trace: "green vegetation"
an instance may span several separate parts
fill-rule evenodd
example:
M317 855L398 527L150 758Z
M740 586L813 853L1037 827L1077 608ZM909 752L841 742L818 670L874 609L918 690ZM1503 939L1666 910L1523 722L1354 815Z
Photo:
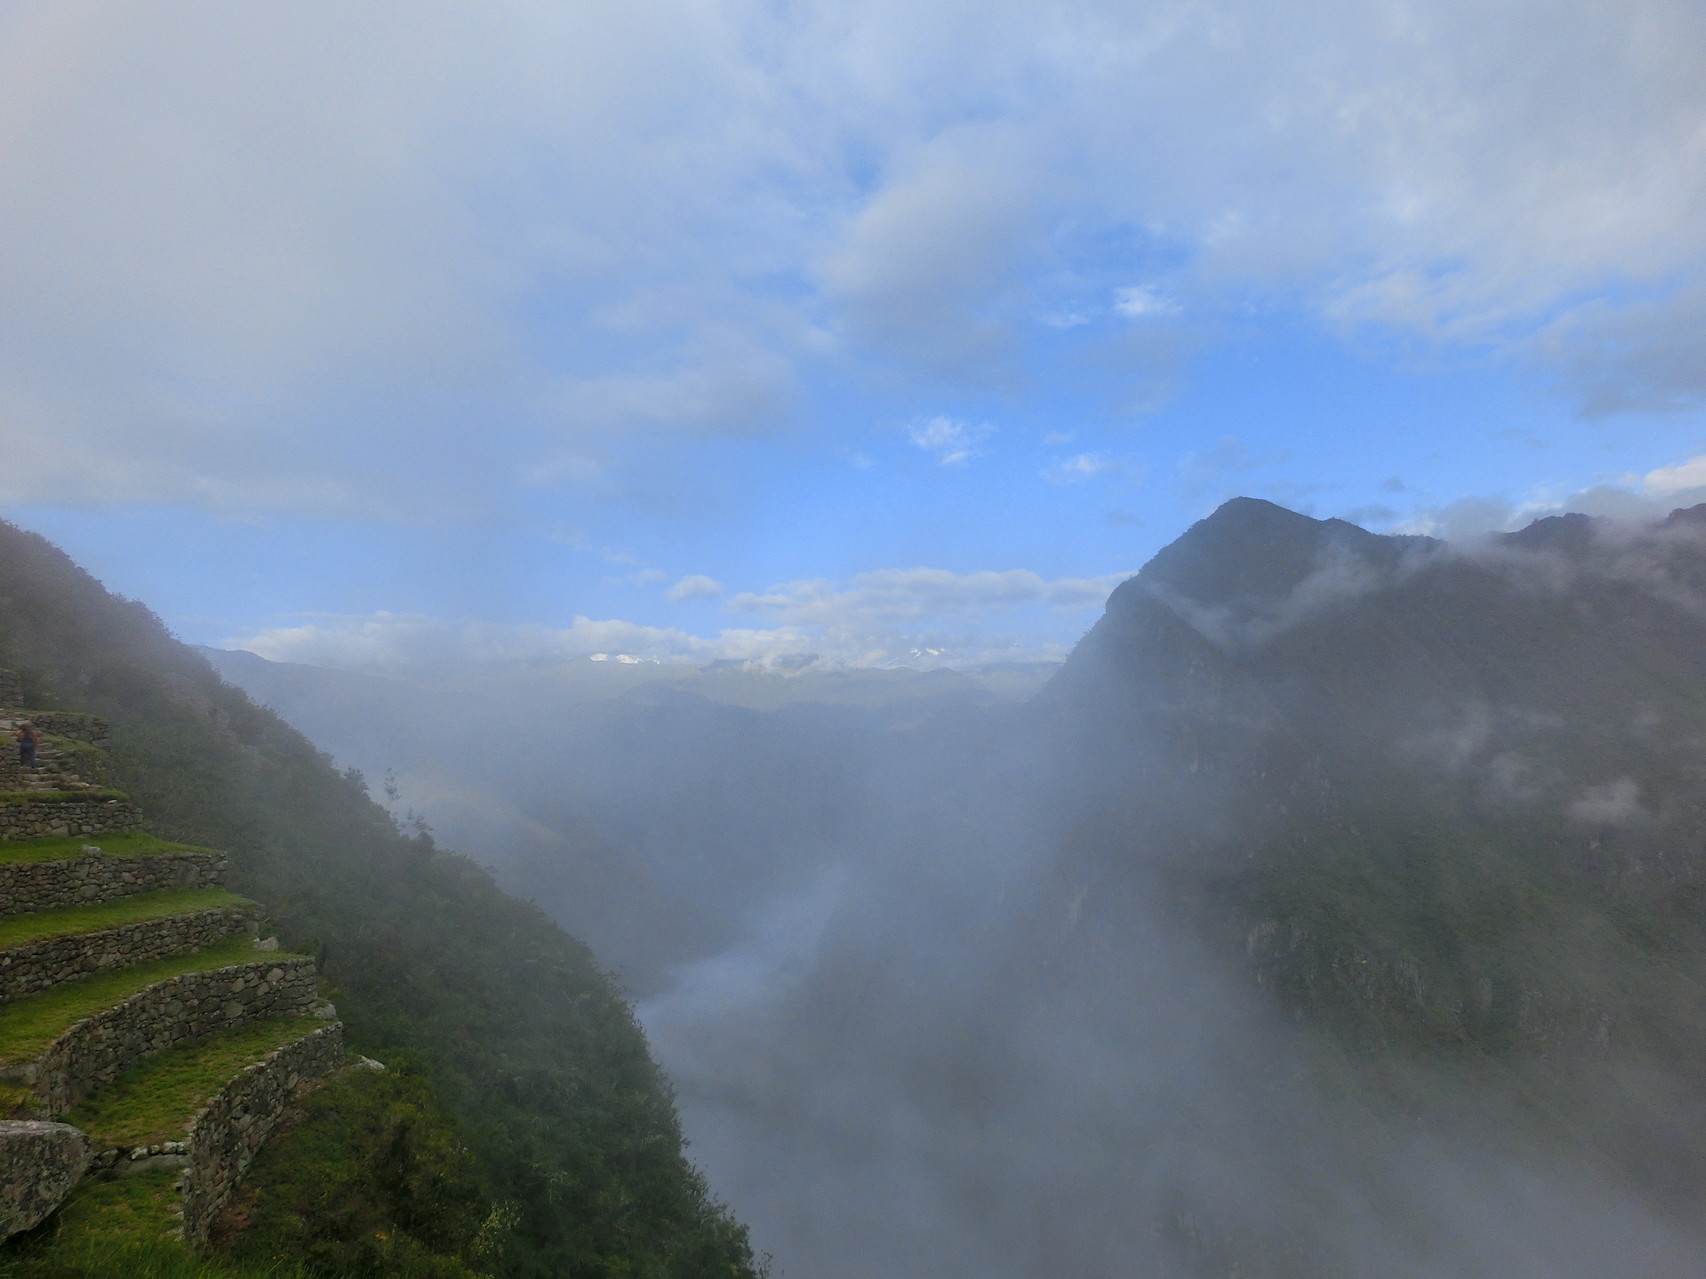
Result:
M131 1175L93 1178L82 1182L62 1209L40 1227L10 1242L0 1262L0 1279L226 1279L311 1279L309 1272L295 1262L266 1261L246 1264L194 1257L170 1232L175 1220L170 1213L177 1200L175 1170L159 1170Z
M215 1230L215 1250L237 1261L258 1265L276 1257L301 1257L323 1273L351 1277L384 1276L399 1279L464 1279L489 1266L500 1269L512 1215L490 1201L477 1161L461 1144L438 1106L428 1075L405 1059L391 1062L385 1071L346 1070L311 1094L296 1117L262 1149L240 1192Z
M76 1106L64 1119L88 1133L96 1150L184 1139L188 1123L232 1077L270 1053L325 1025L314 1018L282 1017L249 1024L164 1051L137 1064Z
M196 951L129 968L95 974L0 1006L0 1063L14 1064L34 1059L71 1026L126 999L156 983L177 976L241 964L274 961L292 956L281 952L256 952L252 939L245 935Z
M149 1246L176 1242L172 1239L175 1170L158 1169L132 1175L91 1178L82 1182L58 1214L57 1221L49 1221L25 1238L37 1248L56 1236L69 1240L82 1235L100 1236L106 1246Z
M0 863L33 863L72 859L83 856L82 850L85 845L97 846L103 856L119 858L184 855L212 851L161 839L138 830L123 833L65 837L48 836L22 840L0 841Z
M37 791L0 792L0 804L20 805L27 803L72 803L130 799L129 795L122 791L102 789L90 789L77 791L55 791L51 790Z
M54 936L87 934L128 924L225 907L254 907L254 902L222 889L190 889L153 892L96 904L8 917L0 919L0 950L10 949Z
M317 955L356 1049L384 1060L415 1052L496 1203L513 1215L501 1271L509 1279L742 1279L757 1272L744 1230L718 1205L686 1157L671 1093L626 1002L586 949L534 907L503 894L480 866L436 847L429 836L403 833L369 797L359 775L341 774L295 730L221 681L202 658L174 640L144 607L116 599L42 539L0 523L0 664L20 672L29 707L97 713L112 724L112 776L143 809L150 831L164 838L230 850L232 885L265 903L286 944Z

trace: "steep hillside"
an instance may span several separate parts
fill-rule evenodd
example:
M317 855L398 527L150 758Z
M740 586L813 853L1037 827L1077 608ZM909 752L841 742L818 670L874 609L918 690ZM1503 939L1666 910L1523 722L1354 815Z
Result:
M1706 995L1706 510L1680 511L1660 525L1629 527L1564 516L1466 552L1418 538L1386 538L1242 499L1201 522L1123 586L1041 701L1062 758L1077 764L1057 785L1071 819L1037 934L1064 965L1084 961L1086 938L1120 933L1137 903L1164 900L1241 962L1256 984L1376 1072L1396 1078L1412 1065L1463 1069L1510 1087L1578 1148L1597 1150L1653 1195L1694 1212L1706 1167ZM1073 893L1086 904L1070 934L1047 923Z
M171 638L143 606L114 598L39 537L0 524L0 664L22 672L26 705L97 713L112 723L112 780L139 804L154 835L230 851L231 887L268 905L285 945L316 956L355 1048L382 1059L419 1060L478 1165L505 1236L494 1271L514 1275L739 1275L753 1273L744 1232L720 1210L685 1157L671 1096L625 1003L585 950L535 909L502 894L479 867L395 826L369 798L359 775L339 773L296 732L220 680L203 659Z

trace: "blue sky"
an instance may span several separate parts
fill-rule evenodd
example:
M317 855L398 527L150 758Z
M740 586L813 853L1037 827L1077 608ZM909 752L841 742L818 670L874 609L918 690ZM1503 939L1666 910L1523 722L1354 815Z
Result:
M778 4L664 0L645 9L581 3L298 4L263 13L210 3L56 5L18 0L0 13L0 512L56 540L113 588L147 601L186 639L340 664L627 653L691 662L723 658L983 662L1055 656L1092 622L1109 586L1227 496L1246 492L1374 528L1468 536L1562 508L1637 514L1706 497L1706 18L1684 0L1353 3L1155 2Z

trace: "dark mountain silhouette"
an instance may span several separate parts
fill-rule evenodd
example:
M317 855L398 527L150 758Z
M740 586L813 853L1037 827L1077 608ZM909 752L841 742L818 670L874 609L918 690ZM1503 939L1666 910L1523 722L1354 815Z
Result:
M1031 936L1062 972L1077 972L1162 901L1271 999L1325 1033L1369 1074L1407 1065L1466 1070L1558 1123L1551 1136L1597 1153L1677 1211L1696 1211L1706 1162L1706 914L1706 506L1639 527L1565 515L1465 551L1422 538L1388 538L1240 498L1195 526L1113 594L1106 612L1038 701L1056 743L1058 804L1073 815ZM1071 930L1057 920L1073 901Z

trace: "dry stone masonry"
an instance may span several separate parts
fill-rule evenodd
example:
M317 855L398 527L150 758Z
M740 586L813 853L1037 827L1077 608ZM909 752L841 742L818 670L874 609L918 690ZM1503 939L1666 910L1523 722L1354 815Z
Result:
M230 956L147 986L117 1003L67 1025L44 1050L3 1070L0 1077L27 1086L29 1099L13 1113L38 1113L39 1119L0 1122L0 1239L36 1225L60 1205L84 1176L150 1167L181 1168L182 1235L200 1245L295 1092L343 1063L342 1029L329 1005L320 1002L312 960L279 953L271 940L257 943L253 959L232 964ZM94 716L22 708L23 682L11 671L0 670L0 918L31 914L50 924L54 914L146 893L170 894L224 886L225 855L187 848L124 858L101 853L98 837L138 828L143 815L124 795L95 788L106 776L107 724ZM112 1083L128 1068L169 1049L194 1055L198 1044L265 1018L303 1017L304 1033L228 1080L196 1115L159 1115L163 1131L180 1125L185 1137L144 1147L95 1149L86 1132L51 1120ZM52 1001L56 989L91 974L197 952L235 935L255 932L258 908L246 903L207 908L205 897L171 913L93 931L78 931L71 919L59 930L0 950L0 1004L35 995ZM83 853L46 862L7 858L8 842L44 836L86 837ZM11 737L26 719L42 736L34 770L21 768Z
M140 825L141 812L125 799L112 797L110 792L26 792L0 794L0 840L16 840L40 837L88 836L124 832Z
M44 1117L67 1112L99 1085L109 1083L135 1062L179 1043L256 1020L291 1014L308 1015L320 1004L313 961L302 957L287 957L187 974L162 981L71 1027L22 1073Z
M212 1223L231 1198L254 1157L278 1121L294 1091L306 1080L318 1078L341 1065L344 1054L341 1025L335 1022L281 1048L235 1077L194 1121L188 1143L188 1165L182 1181L184 1238L198 1244L205 1242Z
M0 915L19 914L106 901L150 891L217 887L223 884L228 860L223 854L212 852L117 858L99 856L98 845L90 845L97 853L43 863L0 863Z
M43 990L90 973L131 966L207 947L228 937L254 929L255 911L249 906L225 906L134 922L95 932L54 936L0 952L0 1000L13 999Z

